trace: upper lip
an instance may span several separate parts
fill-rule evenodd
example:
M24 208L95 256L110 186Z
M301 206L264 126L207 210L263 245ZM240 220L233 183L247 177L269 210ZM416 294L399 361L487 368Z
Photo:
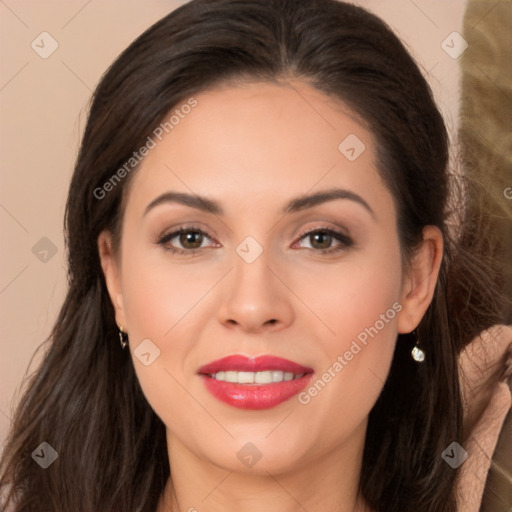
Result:
M312 373L313 369L280 357L268 355L263 355L255 357L250 357L243 355L236 354L218 359L200 367L197 373L204 374L214 374L220 371L235 371L258 372L268 370L274 370L286 372L291 372L296 374Z

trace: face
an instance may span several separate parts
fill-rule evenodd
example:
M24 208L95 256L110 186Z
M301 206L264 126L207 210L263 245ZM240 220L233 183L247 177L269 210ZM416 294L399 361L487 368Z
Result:
M394 200L377 171L375 139L346 107L297 80L292 87L257 83L220 87L194 96L198 104L152 147L131 182L124 214L120 251L113 253L107 232L99 240L102 263L117 322L128 332L133 363L147 400L166 425L170 450L187 452L230 471L287 471L342 451L361 451L367 417L385 382L398 333L414 330L430 301L438 267L440 243L434 232L425 232L426 243L410 273L403 273ZM253 469L244 464L243 456L260 456Z

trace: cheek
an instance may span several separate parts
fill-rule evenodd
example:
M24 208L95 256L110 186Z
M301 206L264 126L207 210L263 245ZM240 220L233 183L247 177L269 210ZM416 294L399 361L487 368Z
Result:
M374 244L371 249L355 252L331 266L318 267L314 273L304 273L306 278L302 280L302 296L307 298L308 303L319 319L323 320L324 328L322 339L325 348L331 355L346 348L358 335L377 323L377 328L384 333L395 330L397 311L401 309L400 305L402 272L400 251L398 241L387 241L383 239L382 243Z
M299 401L312 416L318 419L317 425L322 425L326 446L336 438L350 435L367 416L379 396L389 371L397 336L396 322L398 313L401 309L400 300L401 278L400 252L397 243L380 246L375 252L369 251L339 265L335 271L325 269L322 275L315 275L315 282L326 282L322 293L314 293L318 315L329 328L330 332L324 327L317 329L319 344L318 371L312 385L299 396ZM319 287L313 288L312 281L307 286L312 290Z
M188 315L192 313L199 301L219 278L207 270L193 264L173 264L170 254L168 258L165 252L159 248L137 249L125 257L123 262L122 283L123 303L129 329L138 338L153 338L155 342L162 345L172 339L175 332L188 323Z
M195 404L183 387L185 380L185 368L189 355L194 348L194 340L198 338L189 331L183 336L190 322L194 320L194 306L204 294L207 281L192 277L192 265L189 270L169 265L168 261L160 256L158 261L147 251L134 252L123 260L123 301L129 333L130 345L135 370L145 397L156 414L168 425L175 423L176 411L184 411L191 410ZM143 357L144 353L150 353L149 357ZM138 348L145 346L144 352Z
M129 336L130 347L136 372L145 395L152 406L158 413L164 403L168 406L169 394L173 395L173 403L179 402L181 395L176 380L182 381L183 364L192 348L186 339L177 340L177 336L187 324L188 319L198 298L202 296L205 283L193 278L192 271L169 264L169 259L157 248L145 246L135 240L131 240L128 232L124 240L122 268L122 284L123 304ZM149 352L149 357L141 357ZM129 246L134 249L128 251Z

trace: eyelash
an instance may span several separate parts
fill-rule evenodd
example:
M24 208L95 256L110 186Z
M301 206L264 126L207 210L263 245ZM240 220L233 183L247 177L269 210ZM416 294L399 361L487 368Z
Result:
M307 249L320 254L332 254L347 249L353 245L353 240L346 235L331 228L325 227L320 227L300 234L298 240L320 233L326 234L331 236L340 242L340 245L326 249L305 248ZM205 248L187 249L181 249L168 245L169 241L178 236L184 233L198 233L208 238L212 239L206 232L199 228L192 226L182 226L174 231L161 237L156 243L161 246L166 250L174 254L193 256Z

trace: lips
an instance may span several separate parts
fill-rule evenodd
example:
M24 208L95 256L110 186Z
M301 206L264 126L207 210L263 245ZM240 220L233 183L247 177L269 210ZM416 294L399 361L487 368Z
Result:
M313 369L279 357L271 356L260 356L255 358L239 355L233 355L212 362L199 368L198 373L201 377L207 389L214 397L227 404L237 408L259 410L273 407L287 400L298 393L311 381Z

